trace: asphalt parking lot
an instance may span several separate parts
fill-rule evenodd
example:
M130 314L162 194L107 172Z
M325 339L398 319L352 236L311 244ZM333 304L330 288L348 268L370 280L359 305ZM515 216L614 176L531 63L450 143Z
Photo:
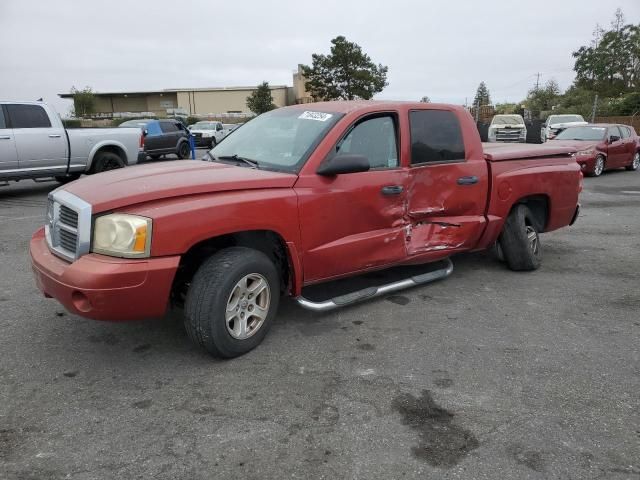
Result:
M542 236L545 259L541 269L532 273L513 273L483 253L454 257L455 272L446 281L397 293L389 297L323 315L306 312L287 300L266 341L253 352L232 361L216 361L190 345L176 311L161 320L119 324L90 321L66 313L54 300L44 298L33 285L27 249L30 236L43 222L46 195L57 184L24 182L0 188L0 479L155 479L298 478L630 479L640 477L640 215L640 173L620 171L585 180L582 215L575 226Z

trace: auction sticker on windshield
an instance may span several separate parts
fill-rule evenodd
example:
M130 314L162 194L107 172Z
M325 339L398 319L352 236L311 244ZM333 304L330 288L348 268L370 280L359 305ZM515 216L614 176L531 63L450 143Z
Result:
M308 111L304 111L298 118L303 119L307 119L311 120L322 121L322 122L326 121L332 117L332 114L321 112Z

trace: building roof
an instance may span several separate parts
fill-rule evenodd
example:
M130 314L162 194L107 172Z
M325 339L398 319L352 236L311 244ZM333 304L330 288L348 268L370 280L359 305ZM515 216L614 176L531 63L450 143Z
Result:
M257 86L236 86L234 87L220 87L198 88L182 88L141 91L127 91L105 92L92 92L97 96L129 95L145 95L182 92L208 92L231 91L252 91L257 89ZM277 90L291 88L285 85L270 85L270 90ZM58 97L65 98L73 98L73 93L60 93Z

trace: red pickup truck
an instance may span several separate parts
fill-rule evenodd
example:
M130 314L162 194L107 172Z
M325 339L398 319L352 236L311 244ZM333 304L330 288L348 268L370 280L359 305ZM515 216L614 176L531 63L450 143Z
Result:
M541 264L540 234L572 224L578 215L578 198L583 178L570 146L483 145L471 116L461 107L439 104L355 101L308 104L281 108L259 116L236 131L210 151L204 161L174 161L109 172L75 181L50 193L46 225L34 234L29 248L36 282L46 297L54 297L74 314L101 320L120 321L162 316L171 300L184 303L185 326L192 340L216 356L233 357L247 352L263 340L275 315L281 294L292 295L305 309L326 310L447 276L453 268L447 257L460 252L497 248L511 270L534 270ZM326 299L306 298L304 292L320 283L395 266L440 262L445 265L435 270Z

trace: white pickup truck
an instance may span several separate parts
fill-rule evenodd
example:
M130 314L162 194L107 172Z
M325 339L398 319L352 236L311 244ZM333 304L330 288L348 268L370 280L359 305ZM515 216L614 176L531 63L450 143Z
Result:
M135 164L144 157L142 132L138 129L99 128L65 129L59 116L54 109L42 102L0 102L0 185L7 185L10 180L54 178L63 183L78 178L82 173L91 174Z

